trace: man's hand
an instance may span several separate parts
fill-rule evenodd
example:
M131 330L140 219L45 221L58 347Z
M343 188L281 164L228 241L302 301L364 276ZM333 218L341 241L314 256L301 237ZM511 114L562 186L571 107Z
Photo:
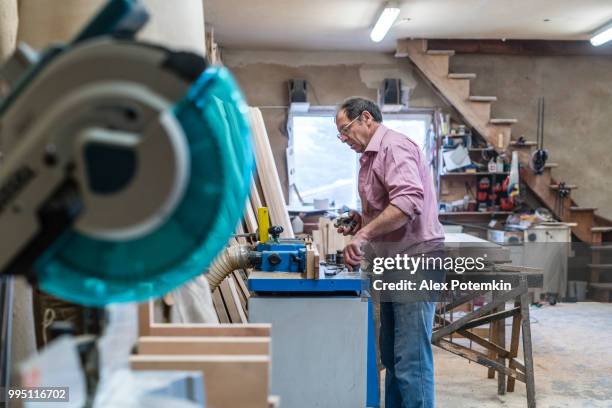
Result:
M362 227L362 215L355 210L350 210L348 215L353 227L350 228L342 226L337 229L337 232L342 234L346 236L347 235L353 235L357 233Z
M351 272L354 267L360 264L363 255L362 246L368 242L367 237L362 233L357 233L349 243L343 250L344 260L347 267Z

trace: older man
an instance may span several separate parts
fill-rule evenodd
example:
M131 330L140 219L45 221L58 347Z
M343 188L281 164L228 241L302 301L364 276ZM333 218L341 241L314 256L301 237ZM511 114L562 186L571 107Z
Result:
M338 138L356 152L361 154L358 187L363 212L351 211L351 215L356 222L351 230L339 229L343 234L355 234L344 250L346 264L356 266L362 261L364 245L373 244L377 256L390 256L398 251L414 255L425 251L429 244L440 244L444 238L443 229L438 220L437 202L431 173L427 160L418 145L407 136L383 126L381 110L374 102L361 98L350 98L341 105L336 114L336 125L339 133ZM406 299L402 301L382 301L380 307L380 330L379 343L382 362L386 369L386 408L434 407L434 382L431 337L435 303L427 299Z

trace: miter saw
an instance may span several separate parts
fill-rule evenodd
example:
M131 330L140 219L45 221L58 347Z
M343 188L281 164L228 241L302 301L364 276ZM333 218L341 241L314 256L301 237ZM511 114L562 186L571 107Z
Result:
M202 273L228 240L242 214L254 162L251 146L246 103L230 73L222 67L209 67L201 56L135 40L136 33L145 25L149 15L137 0L111 0L70 44L52 46L40 54L23 44L0 70L0 77L9 84L9 95L0 102L0 136L3 159L0 169L0 271L5 274L24 274L46 292L83 305L98 306L119 301L140 301L166 292Z

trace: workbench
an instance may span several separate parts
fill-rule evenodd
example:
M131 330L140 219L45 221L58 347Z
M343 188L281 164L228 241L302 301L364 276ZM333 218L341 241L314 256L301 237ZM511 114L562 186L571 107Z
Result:
M319 268L319 279L305 279L298 273L266 272L251 272L247 285L253 294L249 300L249 323L272 323L272 356L271 393L280 396L283 405L294 408L331 407L338 408L379 407L379 402L372 305L365 290L368 286L360 274L345 271L333 276L326 276L324 263Z

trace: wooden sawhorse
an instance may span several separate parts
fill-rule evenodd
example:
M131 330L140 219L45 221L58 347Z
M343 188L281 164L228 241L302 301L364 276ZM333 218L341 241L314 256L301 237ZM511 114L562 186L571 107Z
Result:
M433 330L432 344L450 352L489 368L489 378L493 378L496 371L498 375L498 394L502 395L507 391L513 393L516 379L526 384L527 394L527 407L532 408L536 407L535 394L535 387L530 326L528 287L541 287L542 274L514 272L483 272L474 274L468 273L461 275L461 279L475 281L503 280L512 284L512 289L508 291L473 291L465 293L456 298L441 302L436 311L435 319L436 325ZM447 320L444 314L489 292L492 294L490 302L454 321ZM451 335L457 333L486 349L487 354L453 342ZM512 332L509 350L505 344L505 319L512 317ZM468 330L490 323L489 340ZM522 336L524 363L517 360L518 348ZM514 307L506 311L506 303L514 301ZM452 274L451 279L459 279L458 275Z

